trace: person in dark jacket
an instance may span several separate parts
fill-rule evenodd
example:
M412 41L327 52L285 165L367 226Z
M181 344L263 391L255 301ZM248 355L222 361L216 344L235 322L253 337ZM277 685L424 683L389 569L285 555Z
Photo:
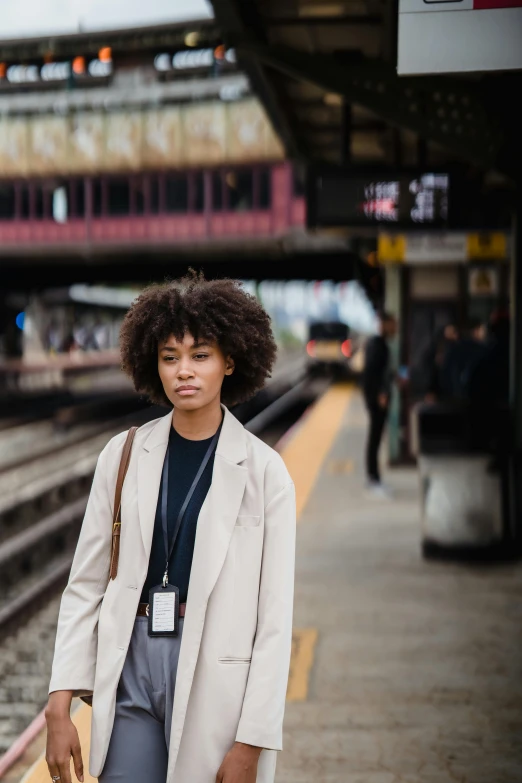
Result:
M369 340L366 348L365 365L363 373L363 393L369 416L369 429L366 453L366 467L369 490L376 496L384 497L390 494L381 481L378 463L378 453L388 415L390 398L392 375L390 365L390 353L388 341L394 337L397 331L397 323L395 318L387 313L383 313L380 319L379 334Z
M510 322L508 313L500 309L493 312L489 321L489 339L485 344L484 349L477 357L469 371L467 389L470 401L474 403L478 402L485 403L507 405L509 398L510 337Z
M450 367L452 360L448 360L459 337L458 331L454 324L448 324L438 330L424 353L421 364L423 379L422 387L426 402L434 402L451 396Z

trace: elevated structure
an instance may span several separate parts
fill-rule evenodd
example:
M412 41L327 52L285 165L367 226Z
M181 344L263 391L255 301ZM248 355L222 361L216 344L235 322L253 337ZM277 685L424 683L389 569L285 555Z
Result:
M157 27L0 42L0 263L11 286L44 280L69 282L101 279L119 279L123 262L133 264L132 280L179 273L194 257L220 261L225 273L244 258L255 259L243 276L262 277L266 257L280 259L319 249L345 251L345 242L313 239L306 234L303 192L290 165L284 162L284 149L260 101L253 95L248 77L237 67L234 49L225 45L214 21L208 20ZM336 256L330 258L331 271L335 273Z

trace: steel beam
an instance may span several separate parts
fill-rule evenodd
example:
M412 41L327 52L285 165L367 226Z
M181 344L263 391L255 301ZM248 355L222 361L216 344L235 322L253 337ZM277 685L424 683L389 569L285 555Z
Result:
M491 168L504 162L503 148L504 136L502 131L487 114L485 97L479 86L470 81L440 77L398 77L392 67L380 62L371 62L349 65L341 63L334 56L323 54L310 54L279 45L268 45L245 40L235 42L238 51L295 79L308 81L326 90L344 96L348 102L359 104L375 113L391 125L408 129L433 142L437 142L463 159L482 167ZM511 171L501 168L510 177L513 173L513 159L511 159Z
M253 90L260 98L276 132L280 137L289 157L306 157L305 152L300 147L290 121L286 113L282 108L282 100L262 64L255 55L247 48L240 51L236 50L239 65L249 78ZM253 45L266 45L266 39L263 29L262 21L253 3L241 6L233 0L211 0L216 20L224 34L225 41L233 46L239 41L252 41Z

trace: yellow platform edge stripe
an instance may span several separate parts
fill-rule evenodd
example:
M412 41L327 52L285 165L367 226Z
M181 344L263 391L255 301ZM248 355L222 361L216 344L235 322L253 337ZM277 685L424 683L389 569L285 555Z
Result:
M354 387L350 384L336 384L328 389L326 393L313 405L288 443L280 453L295 484L297 518L299 522L327 456L339 431L348 406L354 393Z
M288 702L305 701L308 695L310 673L313 665L314 659L315 648L318 636L318 631L314 628L307 628L303 629L294 629L292 637L292 651L289 678L286 698Z
M338 433L354 391L352 384L338 384L331 387L311 408L288 442L280 452L294 482L296 491L297 520L299 520L318 478L320 471ZM318 634L317 629L294 629L292 641L292 655L287 693L287 702L306 701ZM84 783L97 783L88 773L88 762L90 747L91 708L82 702L71 716L79 734L84 765ZM23 777L20 783L49 783L49 774L44 754L41 756ZM76 780L71 763L71 778Z

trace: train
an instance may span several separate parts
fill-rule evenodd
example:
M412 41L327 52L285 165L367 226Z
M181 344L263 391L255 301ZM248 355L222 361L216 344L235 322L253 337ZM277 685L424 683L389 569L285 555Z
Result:
M360 341L358 335L352 333L348 325L340 321L316 321L309 324L306 351L308 358L307 371L310 376L324 375L326 374L338 377L353 378L358 375L360 370L358 361L360 350Z

